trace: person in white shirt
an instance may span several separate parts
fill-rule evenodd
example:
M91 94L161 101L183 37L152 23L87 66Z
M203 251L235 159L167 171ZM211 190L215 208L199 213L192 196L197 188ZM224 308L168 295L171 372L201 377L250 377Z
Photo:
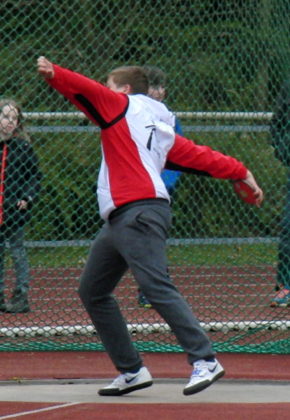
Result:
M80 297L98 333L109 356L120 374L111 384L99 390L99 395L118 396L152 385L153 381L130 337L127 326L113 293L115 287L129 268L154 308L170 327L184 351L193 370L188 383L183 390L184 395L190 395L203 390L224 375L224 369L216 359L212 344L185 300L167 275L166 240L171 221L170 197L160 175L164 167L177 167L195 172L201 171L216 178L233 179L246 179L255 191L258 206L263 201L263 194L250 171L239 161L204 146L200 146L174 132L174 118L164 104L148 97L148 80L142 67L128 66L117 68L108 75L107 86L51 62L44 57L40 57L37 63L38 71L46 80L48 84L62 94L87 115L90 120L101 128L102 163L100 168L97 191L100 213L105 222L92 245L90 253L82 275L79 290Z

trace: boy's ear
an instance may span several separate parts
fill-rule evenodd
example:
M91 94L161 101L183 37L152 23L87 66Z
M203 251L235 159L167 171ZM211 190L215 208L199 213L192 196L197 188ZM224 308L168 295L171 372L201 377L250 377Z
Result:
M132 93L132 89L130 84L126 84L122 86L123 90L123 93L127 94L131 94Z

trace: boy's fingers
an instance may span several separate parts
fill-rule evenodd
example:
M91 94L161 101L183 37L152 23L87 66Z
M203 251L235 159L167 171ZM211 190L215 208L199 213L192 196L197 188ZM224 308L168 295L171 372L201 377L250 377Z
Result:
M37 68L39 73L45 77L50 79L53 78L54 74L53 67L52 63L43 56L40 56L37 60Z
M38 64L43 64L45 59L42 55L41 57L38 58L37 61Z

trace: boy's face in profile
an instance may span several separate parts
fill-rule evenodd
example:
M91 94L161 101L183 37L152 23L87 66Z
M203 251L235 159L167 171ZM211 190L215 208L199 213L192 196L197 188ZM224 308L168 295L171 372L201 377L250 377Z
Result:
M148 95L149 96L154 99L161 102L164 100L166 93L166 91L164 87L162 86L149 86Z

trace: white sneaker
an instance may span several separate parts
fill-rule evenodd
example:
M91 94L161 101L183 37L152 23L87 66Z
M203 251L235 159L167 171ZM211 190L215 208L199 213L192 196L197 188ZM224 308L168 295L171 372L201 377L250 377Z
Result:
M99 390L98 394L102 396L118 396L129 393L133 391L151 386L153 384L152 377L150 373L146 367L142 367L137 373L125 373L120 375L109 385Z
M225 372L221 364L215 359L211 362L202 359L194 362L193 366L194 368L188 384L184 387L183 394L186 395L190 395L201 391L211 385L215 381L224 375Z

